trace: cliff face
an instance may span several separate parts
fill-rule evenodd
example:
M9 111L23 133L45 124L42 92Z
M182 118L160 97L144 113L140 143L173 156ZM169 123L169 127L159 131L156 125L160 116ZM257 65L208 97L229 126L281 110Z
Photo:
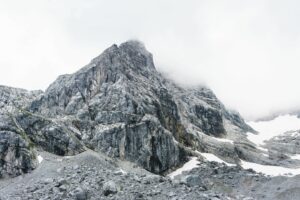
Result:
M229 162L237 161L239 157L250 158L249 153L257 151L254 146L248 142L244 133L252 130L238 114L227 110L210 89L204 87L192 88L183 88L168 80L156 71L151 54L145 49L144 45L136 41L128 41L119 46L113 45L77 72L73 74L60 76L44 93L32 93L24 91L29 97L21 97L27 102L21 102L19 107L14 110L13 117L15 124L1 124L1 130L6 126L19 128L26 137L26 141L33 144L33 148L39 148L60 155L73 155L81 152L88 148L105 153L110 156L128 160L136 163L148 170L155 173L160 173L182 164L193 150L211 152L219 155ZM227 138L237 142L228 143L220 142L220 138ZM4 167L8 161L1 161L2 171L7 171ZM3 112L1 117L9 117L8 112ZM20 136L17 130L12 130L13 134ZM23 145L30 153L30 148ZM34 161L34 155L29 160ZM4 106L9 105L4 102Z
M21 89L12 88L3 86L0 86L0 177L16 176L34 169L37 165L36 159L37 155L32 142L30 140L16 119L20 109L29 105L31 101L38 97L41 93L40 91L31 92Z

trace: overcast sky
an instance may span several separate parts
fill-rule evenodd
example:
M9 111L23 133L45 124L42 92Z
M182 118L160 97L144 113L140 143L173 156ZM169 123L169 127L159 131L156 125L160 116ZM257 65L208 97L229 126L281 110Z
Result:
M107 47L114 43L118 44L129 39L138 39L144 42L149 51L153 53L156 64L156 68L182 84L207 84L223 102L228 107L236 109L245 117L258 117L277 110L292 109L300 106L300 0L253 0L249 1L237 0L177 0L102 0L0 0L0 84L29 89L45 89L59 74L73 73L103 51Z

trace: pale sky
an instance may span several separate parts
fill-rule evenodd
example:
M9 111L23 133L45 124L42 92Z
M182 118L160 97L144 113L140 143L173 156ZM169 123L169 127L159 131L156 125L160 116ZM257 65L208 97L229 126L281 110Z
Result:
M235 109L247 118L263 116L273 111L300 108L300 0L253 0L249 1L237 0L141 0L6 0L0 0L0 84L29 89L46 89L49 84L55 80L58 75L75 72L114 43L118 44L130 39L138 39L144 42L149 51L153 53L157 69L180 83L190 85L205 84L210 87L227 107Z

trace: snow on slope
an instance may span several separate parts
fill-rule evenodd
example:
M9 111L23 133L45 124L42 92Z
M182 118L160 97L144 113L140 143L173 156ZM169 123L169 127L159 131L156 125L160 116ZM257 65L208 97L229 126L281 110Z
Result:
M216 140L220 142L225 142L233 144L233 141L228 139L220 138L213 138Z
M300 119L295 115L284 115L276 118L270 121L250 122L248 122L249 125L257 131L259 132L257 135L252 133L248 133L248 139L254 143L259 146L264 144L264 141L267 140L271 139L271 138L287 132L287 131L298 130L300 129Z
M266 152L267 150L260 146L263 145L265 140L268 140L279 135L283 134L288 131L296 130L300 130L300 120L297 116L293 115L284 115L276 118L270 121L248 122L249 125L257 131L259 132L258 134L248 133L247 136L249 140L256 144L258 148ZM287 168L279 166L261 165L262 164L253 163L241 160L241 166L245 169L252 169L256 171L256 172L260 172L272 176L292 176L300 174L300 168L297 169ZM169 174L168 176L172 178L180 174L184 171L188 171L194 168L198 167L199 160L198 162L196 157L192 157L191 160L184 164L184 166ZM236 166L233 164L227 163L218 157L213 154L209 153L202 153L197 151L195 152L203 156L207 161L214 162L224 163L229 166ZM293 159L300 159L300 155L295 155L290 157ZM222 142L228 142L232 143L232 141L224 139L219 139L217 140L222 140Z
M291 159L300 160L300 154L296 154L292 156L290 156Z
M263 165L260 164L243 161L241 161L243 169L252 169L257 172L272 176L292 176L300 174L300 168L296 169L281 167L279 166Z
M241 160L241 166L245 169L252 169L257 172L272 176L292 176L300 174L300 168L298 169L294 169L277 166L263 165L255 163L248 162ZM203 156L209 161L213 161L221 163L224 163L229 166L234 166L236 165L227 163L219 158L213 154L207 153L199 153Z
M197 153L201 154L206 160L212 162L212 161L220 163L224 163L229 166L235 166L235 164L231 164L226 162L213 154L209 153L201 153L197 151Z
M272 138L285 133L286 132L300 129L300 119L295 115L283 115L269 121L249 122L247 123L254 129L259 132L257 135L252 133L248 133L247 136L249 140L256 144L258 148L266 152L269 151L266 149L260 146L264 144L264 141L269 140ZM258 172L273 176L277 176L282 175L291 176L295 175L300 174L300 169L294 169L277 166L261 165L256 163L252 163L244 161L241 161L243 168L248 169L250 168ZM293 159L300 159L300 155L296 155L291 157Z
M180 174L184 171L188 171L194 168L197 168L199 163L199 160L198 162L197 157L192 157L191 159L180 168L176 170L168 175L170 178L174 178L176 176Z
M40 155L38 155L37 160L38 158L38 162L39 164L43 161L43 157Z
M278 166L264 165L259 164L255 163L248 162L241 160L241 166L245 169L252 169L257 172L272 176L292 176L300 174L300 168L296 169L287 168ZM213 154L207 153L199 153L203 156L209 161L213 161L221 163L224 163L229 166L234 166L236 165L227 163L219 158Z
M179 175L184 171L189 171L194 168L197 168L199 163L200 163L197 159L197 157L192 157L191 160L184 164L183 167L180 168L176 170L168 175L170 178L174 178L175 176ZM212 162L212 161L220 163L224 163L229 166L235 166L235 164L231 164L224 161L213 154L209 153L202 153L198 151L194 151L198 154L203 156L207 161Z

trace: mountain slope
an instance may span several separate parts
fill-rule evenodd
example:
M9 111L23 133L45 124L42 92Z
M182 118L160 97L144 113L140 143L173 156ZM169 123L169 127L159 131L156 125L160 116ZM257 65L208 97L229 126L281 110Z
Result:
M299 132L300 128L300 119L295 115L280 115L275 118L269 121L250 122L249 124L255 128L260 133L256 135L249 134L249 138L252 142L257 144L259 148L263 150L267 154L270 159L274 160L277 165L286 166L293 168L299 168L300 164L299 156L300 150L300 136Z

